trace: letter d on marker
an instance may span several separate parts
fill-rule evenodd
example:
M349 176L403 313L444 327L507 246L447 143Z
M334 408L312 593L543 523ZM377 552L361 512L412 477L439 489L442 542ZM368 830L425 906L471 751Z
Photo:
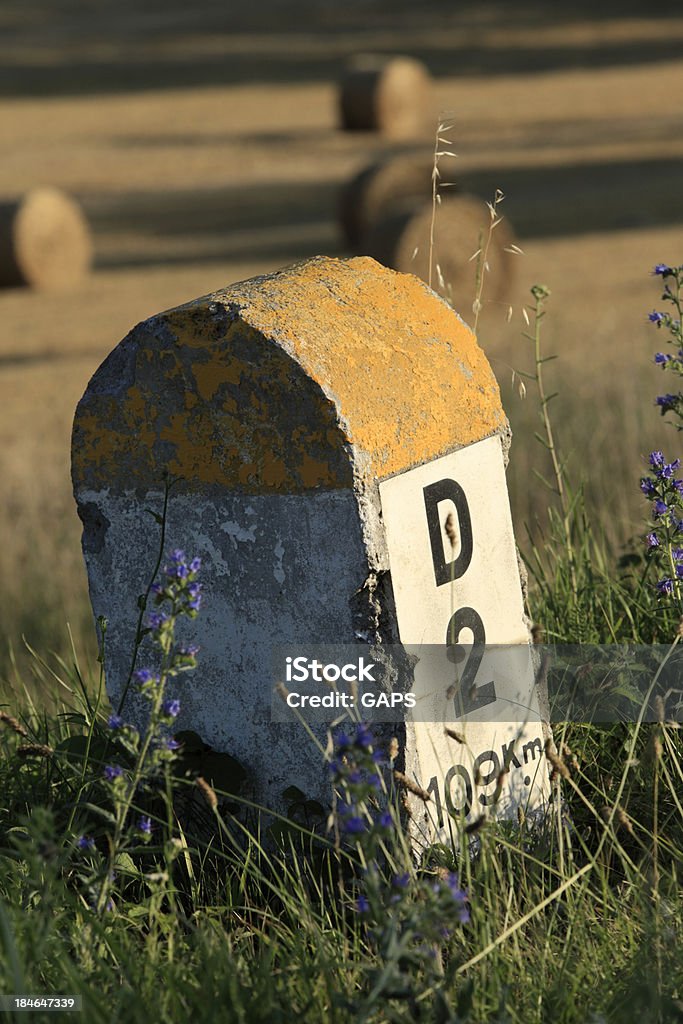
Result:
M423 491L436 583L438 587L448 583L464 575L472 559L473 547L472 527L468 504L463 488L454 480L446 478L424 487ZM461 544L460 552L455 559L447 563L444 556L443 537L443 527L439 521L438 508L439 502L450 500L455 505L459 525Z

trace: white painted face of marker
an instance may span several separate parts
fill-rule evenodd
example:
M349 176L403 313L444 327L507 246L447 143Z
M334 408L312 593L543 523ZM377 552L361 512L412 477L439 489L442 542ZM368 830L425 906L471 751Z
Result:
M431 825L447 836L448 815L476 817L488 807L498 818L541 807L550 792L543 748L544 736L530 653L500 437L493 436L379 483L401 643L420 657L415 674L415 691L419 702L412 720L420 785L431 793L437 810ZM464 644L462 661L457 664L447 658L447 645ZM464 737L464 744L448 738L443 730L446 724ZM442 658L437 651L419 651L423 645L444 645ZM512 645L516 650L492 649L487 645ZM500 776L507 765L510 774Z

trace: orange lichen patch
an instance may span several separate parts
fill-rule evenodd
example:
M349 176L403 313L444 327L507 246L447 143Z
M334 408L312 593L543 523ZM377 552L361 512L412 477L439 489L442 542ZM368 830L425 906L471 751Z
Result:
M244 369L243 365L238 361L226 362L225 357L221 358L217 353L213 358L206 362L196 362L191 365L196 381L198 394L205 401L210 401L221 384L226 382L239 383Z
M77 487L150 485L166 469L195 486L218 484L230 489L294 492L316 488L350 487L359 473L381 479L506 428L496 380L470 329L418 279L389 271L367 258L343 261L319 258L267 277L253 279L165 313L140 327L122 344L133 357L128 381L117 379L105 362L78 407L74 430L74 481Z

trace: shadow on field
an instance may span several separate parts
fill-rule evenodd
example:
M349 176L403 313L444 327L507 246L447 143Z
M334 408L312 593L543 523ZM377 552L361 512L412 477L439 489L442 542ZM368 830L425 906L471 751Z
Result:
M141 192L84 202L84 206L99 245L96 265L101 268L133 266L182 264L193 260L205 262L239 259L249 261L304 258L318 252L340 255L340 243L333 220L337 199L337 187L329 183L295 185L272 183L265 185L198 190L188 189L151 193Z
M304 258L321 252L340 256L345 250L336 222L338 187L328 182L295 184L273 182L266 185L131 193L86 201L85 208L98 241L97 266L103 268L182 264L192 260L212 262L237 259L269 262ZM683 163L679 158L660 159L473 171L458 176L458 187L489 200L497 187L507 194L505 213L520 238L567 236L683 222L683 209L670 201L682 179Z
M572 164L550 167L488 169L461 175L458 180L463 189L490 199L498 187L507 195L505 212L520 237L551 237L669 225L683 222L683 208L671 199L678 194L683 176L683 161L679 158L656 159Z
M344 4L265 0L255 8L207 0L191 6L175 0L142 4L128 0L101 0L83 15L83 4L75 0L6 0L0 15L0 96L42 96L112 93L257 82L327 81L338 75L349 56L362 50L380 53L406 52L424 61L435 76L524 74L572 68L616 67L680 58L681 39L663 34L647 46L636 32L615 35L599 30L610 18L643 17L643 4L635 0L590 5L586 2L513 5L499 1L491 4L411 3L406 0L376 0L372 3L349 0ZM573 26L578 21L596 26L596 32L544 38L541 30ZM663 0L645 11L649 22L680 12L678 5ZM528 33L528 39L507 41L500 31L506 27Z

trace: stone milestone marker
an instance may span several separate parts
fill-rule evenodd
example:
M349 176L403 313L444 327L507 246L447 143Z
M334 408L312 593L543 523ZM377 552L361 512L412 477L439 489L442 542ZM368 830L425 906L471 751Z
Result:
M373 639L408 644L529 644L503 468L509 433L495 378L470 329L417 278L387 270L367 257L343 261L319 257L272 275L249 280L150 318L132 331L99 367L78 406L73 431L73 477L94 614L108 618L107 687L116 705L128 675L138 615L137 598L146 590L159 546L158 514L163 504L165 472L176 480L168 508L167 545L201 557L204 598L201 615L185 627L201 647L199 669L177 686L183 705L178 730L194 729L209 745L238 759L248 772L250 799L280 811L289 785L323 801L330 795L319 752L298 723L272 721L270 710L274 684L271 657L274 645L357 644ZM406 715L389 729L399 740L404 772L433 795L422 823L447 835L449 811L478 816L507 766L506 796L495 808L506 815L520 805L538 807L548 792L540 725L489 720L491 707L503 707L504 683L481 680L485 717L476 701L465 709L466 744L445 738L444 721L455 722L454 702L433 701L434 682L423 657L419 686L436 711L422 720ZM132 693L123 712L131 719L143 713ZM468 700L480 684L468 658ZM324 743L326 728L313 726Z

